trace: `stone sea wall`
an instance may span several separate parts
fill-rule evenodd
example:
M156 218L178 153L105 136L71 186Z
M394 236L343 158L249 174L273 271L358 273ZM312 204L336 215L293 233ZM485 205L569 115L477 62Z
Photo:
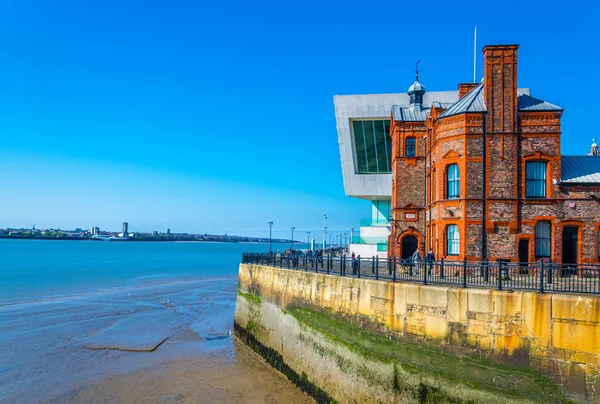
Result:
M270 363L320 402L360 403L365 402L436 402L506 403L517 402L600 402L600 297L431 286L350 278L241 263L239 271L239 288L235 318L235 334Z

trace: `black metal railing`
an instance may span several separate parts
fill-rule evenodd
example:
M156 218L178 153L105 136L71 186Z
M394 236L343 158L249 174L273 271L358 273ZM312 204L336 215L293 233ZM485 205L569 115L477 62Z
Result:
M474 287L504 290L535 290L541 292L568 292L594 294L600 294L600 264L562 264L540 261L529 263L516 263L505 260L489 261L444 260L425 262L417 262L395 258L383 259L375 256L367 258L329 255L322 256L294 255L259 253L242 253L242 263L250 263L343 276L400 282L409 282L436 285L454 285L460 287Z

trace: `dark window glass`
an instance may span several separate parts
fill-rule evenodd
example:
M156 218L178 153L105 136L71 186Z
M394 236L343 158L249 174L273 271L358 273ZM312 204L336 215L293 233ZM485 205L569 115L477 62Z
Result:
M405 143L405 156L408 157L412 157L416 156L416 139L413 137L407 137Z
M372 120L368 121L353 121L352 124L354 143L356 154L356 167L357 173L365 174L368 173L389 173L391 170L391 140L389 134L389 128L390 124L389 120Z
M460 173L457 164L452 164L447 167L447 199L455 199L459 198L460 192Z
M547 163L543 162L528 162L526 165L526 197L539 198L546 198L546 173Z
M536 223L535 236L535 254L538 258L551 256L551 223L548 221L540 221Z
M457 225L447 225L447 255L459 255L460 238Z

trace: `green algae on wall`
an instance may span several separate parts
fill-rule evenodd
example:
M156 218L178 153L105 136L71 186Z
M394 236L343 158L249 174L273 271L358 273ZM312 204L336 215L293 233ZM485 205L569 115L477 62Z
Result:
M335 360L343 372L363 372L360 376L368 379L369 383L380 384L404 397L410 397L419 402L466 402L458 398L470 395L459 390L476 390L489 396L489 402L501 402L509 398L519 401L546 401L556 403L569 402L559 389L542 375L529 371L517 370L466 357L462 357L416 344L397 341L368 332L345 321L323 313L303 308L289 308L287 312L305 326L317 331L330 340L367 359L393 364L393 377L383 380L378 380L368 373L368 368L359 366L352 369L334 352L323 352ZM419 383L414 383L415 377L419 379ZM322 351L322 347L313 348Z

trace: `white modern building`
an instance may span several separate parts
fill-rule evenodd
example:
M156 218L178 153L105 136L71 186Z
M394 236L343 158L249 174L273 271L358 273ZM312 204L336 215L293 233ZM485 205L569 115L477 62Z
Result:
M391 200L392 181L391 172L392 151L389 132L391 115L393 106L408 107L410 99L408 93L390 94L336 95L334 101L345 194L349 196L371 201L371 215L360 221L360 232L354 234L349 247L350 251L363 257L379 256L387 257L387 245L390 232ZM423 98L424 114L433 102L454 103L458 100L458 91L447 91L425 93Z

